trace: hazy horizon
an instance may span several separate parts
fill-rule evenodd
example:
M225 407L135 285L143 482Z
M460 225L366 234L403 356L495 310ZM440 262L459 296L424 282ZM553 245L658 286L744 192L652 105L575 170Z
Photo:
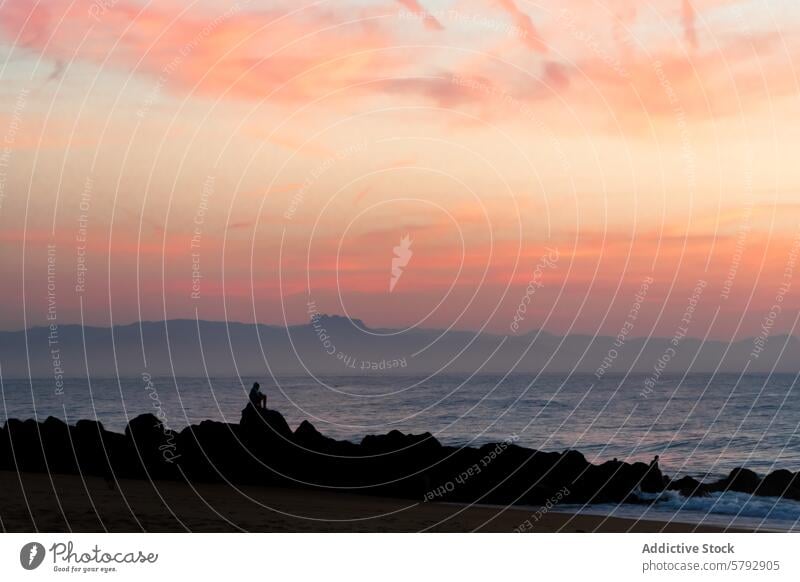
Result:
M112 325L84 325L79 322L59 322L59 327L82 327L104 329L109 329L113 327L130 327L142 325L161 325L173 322L194 322L235 326L259 326L283 329L290 327L297 327L313 325L307 321L300 321L293 323L283 324L279 322L251 322L245 321L181 318L174 318L163 320L143 320L123 322L116 322ZM614 337L603 333L591 334L582 333L561 334L543 329L532 329L520 334L505 334L501 331L482 331L477 329L452 327L447 330L451 332L468 333L496 336L523 337L539 334L544 334L559 337L578 336L601 337ZM420 327L412 329L372 326L359 317L352 317L353 320L362 323L364 327L372 331L385 330L408 332L414 331L425 332L441 332L443 328L431 327ZM0 329L0 333L20 333L37 329L48 329L49 325L45 323L24 328ZM671 339L667 336L641 336L633 334L627 337L627 341L654 339ZM773 339L784 337L794 338L800 336L799 333L779 333L769 336ZM730 339L731 343L746 341L756 336L747 336ZM345 316L338 314L320 314L324 317L350 319ZM687 334L684 338L703 342L703 337Z

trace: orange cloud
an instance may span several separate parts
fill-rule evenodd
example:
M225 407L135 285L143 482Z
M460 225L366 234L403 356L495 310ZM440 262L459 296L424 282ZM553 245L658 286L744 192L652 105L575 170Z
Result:
M429 30L444 30L444 27L438 19L427 10L416 0L398 0L396 1L410 11L422 17L425 25Z
M9 0L0 7L0 30L8 40L19 37L22 45L62 62L80 59L144 73L156 82L152 100L160 90L252 99L270 98L275 103L306 101L351 85L359 89L342 93L347 97L384 93L393 97L423 97L443 107L458 107L482 117L520 117L519 107L508 106L507 96L526 104L545 102L554 108L565 102L584 119L594 116L598 122L638 133L648 128L653 119L674 116L677 108L690 119L713 119L798 90L792 75L786 73L796 41L773 32L759 32L749 36L719 35L718 48L692 51L691 55L653 34L656 44L645 51L623 50L617 68L572 37L574 57L531 62L526 54L526 75L482 52L483 60L468 59L468 66L443 65L432 55L421 62L408 51L390 50L398 41L379 12L350 9L351 20L320 10L307 10L294 14L275 9L246 13L232 8L225 12L181 12L181 6L144 6L121 0L105 12L99 24L91 18L91 0L60 0L32 6L24 0ZM549 51L533 21L513 0L493 0L520 30L528 47L543 55ZM682 25L687 43L697 47L696 22L699 11L713 9L733 0L682 0L681 11L668 15ZM631 25L638 16L634 3L618 3L613 11L606 10L612 39L622 34L614 28ZM559 43L567 36L563 19L546 30ZM416 0L396 0L410 9L429 14ZM458 76L478 82L479 88L452 82L454 69ZM287 136L273 136L275 144L292 148L295 140ZM432 16L427 23L440 23Z
M358 191L352 202L354 205L358 205L364 198L372 189L372 186L366 186Z
M779 34L766 32L753 37L732 37L715 50L695 51L689 56L668 47L656 48L648 54L629 53L620 58L616 67L597 55L585 56L573 63L552 61L542 63L538 72L530 75L521 73L495 61L488 61L452 79L417 81L413 89L434 100L441 107L460 107L488 121L506 118L517 120L525 118L524 109L528 108L540 117L547 116L551 127L558 122L560 110L566 118L578 114L584 125L593 124L593 130L638 134L649 131L653 123L666 122L676 127L682 122L702 121L749 112L763 103L798 93L798 84L792 75L786 73L792 66L790 55L784 44L791 41Z
M8 41L20 37L20 45L59 60L81 59L97 64L106 63L148 74L157 80L156 90L177 89L215 96L223 94L245 98L308 99L365 79L378 70L390 72L400 65L400 60L379 49L391 46L392 35L367 18L351 20L323 11L303 11L297 15L273 10L244 12L237 4L222 12L184 11L181 6L148 5L143 7L127 1L117 2L96 20L92 16L97 3L89 0L60 0L32 5L26 0L9 0L0 7L0 29Z
M682 14L682 23L684 31L684 36L687 42L691 47L696 49L698 46L698 42L696 28L696 20L697 14L691 0L682 0L682 6L681 10Z
M521 31L523 41L530 49L540 53L548 53L548 48L540 35L531 18L517 7L514 0L496 0L497 5L505 12L509 15L516 27Z

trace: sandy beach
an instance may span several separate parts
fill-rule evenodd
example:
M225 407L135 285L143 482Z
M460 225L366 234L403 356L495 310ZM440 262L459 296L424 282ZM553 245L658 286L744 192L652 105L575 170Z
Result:
M222 484L191 485L186 483L121 480L116 485L101 478L30 473L0 472L0 518L3 531L24 532L38 531L111 532L233 532L240 531L263 532L512 532L528 521L533 526L523 528L531 532L711 532L723 530L712 527L549 512L534 521L533 511L522 508L503 508L436 503L425 503L344 493L262 487L233 487Z

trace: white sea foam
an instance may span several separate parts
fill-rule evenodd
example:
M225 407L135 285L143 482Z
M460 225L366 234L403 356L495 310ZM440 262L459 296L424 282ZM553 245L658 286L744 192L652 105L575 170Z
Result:
M778 519L795 521L800 519L800 502L772 497L761 497L739 492L730 491L711 494L705 497L693 497L687 498L673 491L663 493L656 502L655 508L673 511L691 511L705 513L746 517Z
M654 501L651 505L613 504L599 504L584 506L574 505L561 507L558 511L576 512L637 519L715 525L730 527L769 529L787 531L800 531L800 502L772 497L762 497L731 491L711 494L704 497L685 497L674 491L668 491L661 494L648 495L643 493L640 497Z

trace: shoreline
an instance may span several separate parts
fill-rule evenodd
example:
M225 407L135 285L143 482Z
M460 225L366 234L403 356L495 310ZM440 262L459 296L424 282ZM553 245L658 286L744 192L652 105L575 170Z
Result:
M764 531L760 522L741 523L736 516L707 524L702 516L680 510L702 509L712 495L725 495L743 508L755 497L800 501L800 474L778 469L764 477L744 468L734 469L725 479L703 483L689 476L674 478L662 473L657 455L650 463L610 460L595 465L578 451L548 452L516 446L514 435L506 441L474 447L452 447L440 444L430 433L404 434L395 429L384 435L367 435L359 442L339 441L323 435L306 419L293 431L279 411L249 404L243 409L239 424L206 420L177 432L167 428L157 415L143 414L130 420L123 434L106 430L98 421L79 420L72 426L50 416L44 421L9 419L0 430L0 471L23 475L46 499L48 492L40 490L51 480L70 484L73 489L50 487L69 497L86 493L86 499L74 501L95 517L81 527L104 529L105 515L122 516L119 509L95 510L90 488L97 494L103 489L84 485L90 482L137 492L150 488L150 497L161 500L162 512L170 507L159 491L183 491L173 499L179 504L193 493L206 489L217 499L220 486L233 498L252 488L260 498L269 490L280 503L296 508L289 512L295 531L311 531L303 521L370 522L380 515L375 531L475 531L558 531L568 527L578 531ZM237 517L229 522L209 505L178 510L171 524L156 520L154 527L168 530L236 531L241 518L259 532L286 527L286 521L253 522L235 506L228 508ZM337 494L333 507L345 503L349 510L332 514L330 508L320 508L322 519L304 514L304 500L328 499ZM56 494L56 506L44 511L44 521L56 529L70 527L68 514L60 505ZM19 515L12 503L6 510L18 524L41 527L35 514ZM673 512L638 513L634 508L652 504L656 498L668 501L660 509L678 505ZM128 532L149 529L137 520L137 510L129 509ZM406 513L402 527L388 528L389 515ZM29 506L22 488L17 493L17 509ZM196 515L206 516L211 529L195 522ZM254 508L270 511L270 505L256 502ZM369 527L352 529L318 531L372 531ZM185 518L192 520L192 528L183 526ZM683 515L687 523L672 523ZM128 503L124 493L116 502ZM6 476L4 490L12 482Z
M544 513L537 521L533 521L534 511L525 508L433 502L425 503L393 498L294 488L247 486L236 487L222 484L190 484L185 482L120 479L115 484L100 477L0 471L0 524L4 532L301 532L513 532L517 530L533 533L633 532L638 533L741 533L749 530L686 523L631 519L590 514L559 513L555 510Z

